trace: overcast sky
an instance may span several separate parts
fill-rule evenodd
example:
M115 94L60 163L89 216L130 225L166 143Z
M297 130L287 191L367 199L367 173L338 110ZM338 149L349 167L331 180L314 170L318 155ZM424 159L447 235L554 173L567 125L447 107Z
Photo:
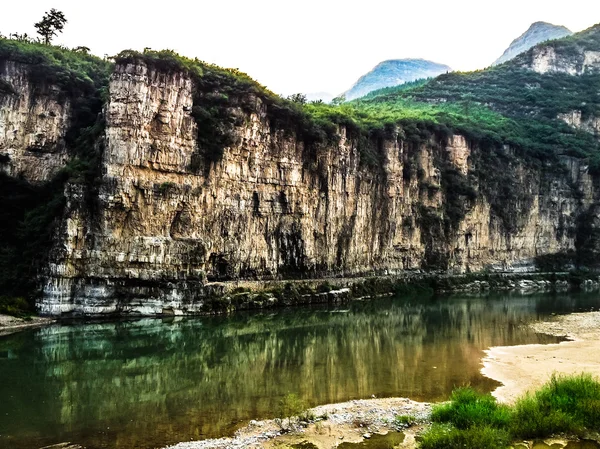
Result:
M457 70L471 70L485 67L497 58L513 39L525 31L532 22L545 21L566 26L573 31L580 31L600 21L600 0L368 0L364 1L308 0L297 2L287 0L171 0L167 1L107 0L96 2L77 0L1 0L0 33L23 32L34 34L33 24L51 7L62 10L69 22L56 42L72 47L81 45L89 46L96 55L113 55L124 49L173 49L181 54L228 67L239 68L277 93L314 92L323 91L338 94L350 87L356 79L382 60L412 57L418 57L446 64Z

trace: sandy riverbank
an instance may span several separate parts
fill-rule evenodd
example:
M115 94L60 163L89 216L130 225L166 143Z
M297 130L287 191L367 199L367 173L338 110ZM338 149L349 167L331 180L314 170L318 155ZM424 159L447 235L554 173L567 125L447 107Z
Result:
M536 323L531 325L537 332L566 337L570 340L558 344L538 345L528 345L508 347L495 347L487 350L483 363L482 374L504 384L492 393L500 401L510 403L525 393L536 389L548 381L553 373L562 374L578 374L584 371L600 378L600 312L590 312L558 316L549 321Z
M28 319L17 318L12 316L0 314L0 336L10 334L24 329L38 327L54 323L56 320L52 318L40 317L32 317Z

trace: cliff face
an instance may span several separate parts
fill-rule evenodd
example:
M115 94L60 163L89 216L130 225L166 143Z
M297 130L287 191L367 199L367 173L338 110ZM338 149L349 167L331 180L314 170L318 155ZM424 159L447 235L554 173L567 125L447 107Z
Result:
M0 62L0 171L15 177L21 177L32 182L41 182L49 180L68 160L64 138L70 125L71 103L62 97L58 87L41 82L32 83L27 65L10 61Z
M531 58L530 68L535 71L541 74L552 73L564 73L570 75L578 75L596 73L600 72L600 52L596 51L583 51L574 55L563 55L552 46L541 46L535 48L532 53Z
M473 146L458 134L448 139L433 137L419 144L405 140L402 129L374 143L383 163L377 169L369 166L346 129L339 128L339 143L314 151L291 134L272 128L265 105L257 98L249 98L253 111L232 110L239 119L233 131L234 142L215 163L204 157L199 169L198 158L203 152L196 142L196 123L191 116L194 82L183 73L154 70L142 64L118 65L110 82L100 186L91 203L83 185L68 184L66 211L44 280L44 296L38 306L43 313L126 313L199 312L215 290L224 287L216 281L378 273L385 274L418 269L442 269L461 272L485 269L529 269L535 256L575 250L579 215L589 212L596 195L585 166L574 159L565 159L566 171L529 165L513 155L510 147L493 154ZM495 175L500 172L510 173L511 186Z
M590 117L584 117L582 111L578 110L571 111L573 112L558 115L558 118L574 128L585 131L595 136L600 139L600 118L592 116Z

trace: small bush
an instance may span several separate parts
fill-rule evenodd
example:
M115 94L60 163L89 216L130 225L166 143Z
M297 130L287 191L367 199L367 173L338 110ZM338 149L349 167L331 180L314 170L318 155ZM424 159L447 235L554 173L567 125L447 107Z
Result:
M550 381L534 394L529 394L517 401L514 407L499 405L491 395L481 394L470 388L459 388L453 392L449 403L436 406L432 413L433 425L422 436L421 447L425 449L479 448L507 448L509 443L518 439L544 438L560 433L574 434L579 435L585 430L597 431L600 427L600 382L587 373L576 376L553 376Z
M310 418L306 402L294 393L289 393L281 399L278 409L277 418L275 420L282 430L289 430L296 421L303 420L309 420ZM287 419L287 425L285 424Z
M0 297L0 314L4 314L22 318L26 318L30 316L33 312L31 307L27 300L21 297Z
M318 285L316 289L317 293L328 293L332 291L333 290L333 286L327 281L324 282Z
M538 401L535 397L528 396L520 400L516 405L516 409L511 426L511 430L514 435L520 438L532 438L545 437L554 434L564 432L575 433L580 430L572 418L563 412L547 408Z

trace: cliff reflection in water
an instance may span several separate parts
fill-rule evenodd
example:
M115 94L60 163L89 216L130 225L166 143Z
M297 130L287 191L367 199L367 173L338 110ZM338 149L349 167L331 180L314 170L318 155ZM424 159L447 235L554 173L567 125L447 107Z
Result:
M141 319L136 321L53 326L0 339L0 447L29 448L62 441L78 442L90 449L103 447L130 448L153 448L173 442L218 436L231 431L242 420L272 416L280 399L291 391L315 405L376 396L403 396L427 400L444 399L454 386L468 383L489 390L495 385L479 375L482 350L490 346L557 341L551 337L536 335L520 325L556 310L567 311L599 305L593 296L536 297L459 298L410 303L391 299L351 304L342 308L295 309L259 314L239 314L224 318Z

